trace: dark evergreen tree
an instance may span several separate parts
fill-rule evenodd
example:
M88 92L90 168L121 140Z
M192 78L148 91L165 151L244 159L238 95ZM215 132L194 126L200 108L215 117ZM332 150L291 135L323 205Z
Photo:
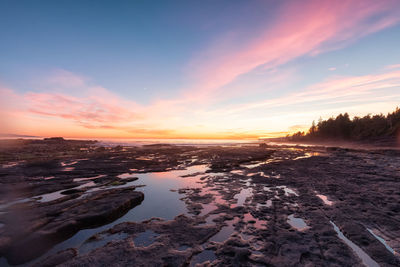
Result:
M400 133L400 109L397 107L395 111L386 115L381 114L372 116L370 114L363 117L355 117L351 120L348 113L340 114L335 118L330 118L327 120L323 120L320 118L316 126L314 120L312 125L306 134L303 132L298 132L288 137L291 140L297 141L298 140L316 140L314 141L323 140L347 140L352 141L365 140L383 137L394 137Z

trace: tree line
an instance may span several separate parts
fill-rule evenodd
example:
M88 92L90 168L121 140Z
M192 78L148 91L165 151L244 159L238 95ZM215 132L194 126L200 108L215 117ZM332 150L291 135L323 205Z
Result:
M287 138L294 141L303 140L317 141L318 140L335 140L358 141L381 138L384 137L391 137L395 138L396 134L400 133L400 109L397 107L395 111L386 115L381 114L377 115L369 115L362 117L355 117L351 120L348 114L349 113L339 114L336 118L332 117L327 120L320 119L318 123L313 122L311 128L306 132L302 132L300 131L292 135L288 135Z

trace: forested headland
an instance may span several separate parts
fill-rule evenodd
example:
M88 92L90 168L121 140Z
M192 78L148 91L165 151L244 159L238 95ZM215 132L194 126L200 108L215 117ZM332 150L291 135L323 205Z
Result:
M375 115L369 115L362 117L355 117L351 119L347 113L339 114L336 118L332 117L326 120L322 120L320 119L318 123L313 122L311 128L306 132L302 132L300 131L292 135L288 135L286 138L291 141L324 141L328 140L347 141L363 141L385 139L387 140L391 139L395 140L400 132L400 109L397 107L395 111L386 115L381 114Z

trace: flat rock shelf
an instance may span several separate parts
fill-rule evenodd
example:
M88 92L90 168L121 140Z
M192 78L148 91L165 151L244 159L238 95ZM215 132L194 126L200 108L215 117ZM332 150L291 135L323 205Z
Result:
M176 266L400 266L400 238L400 152L396 150L368 149L348 149L320 146L272 145L242 144L225 146L149 145L134 147L98 147L94 142L60 143L25 142L0 148L0 265L43 266L97 266L101 265Z

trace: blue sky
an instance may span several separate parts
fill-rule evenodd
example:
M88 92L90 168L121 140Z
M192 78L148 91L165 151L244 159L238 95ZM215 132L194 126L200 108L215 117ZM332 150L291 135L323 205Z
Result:
M304 129L314 120L335 115L340 112L348 112L352 115L393 111L399 102L400 66L400 54L397 47L400 42L400 3L391 0L377 1L348 0L341 2L307 0L302 2L292 1L6 1L0 2L0 89L3 105L5 132L21 134L116 137L150 138L253 138L285 134L295 129ZM57 131L48 129L49 122L58 126Z
M222 1L206 1L202 3L195 1L178 1L174 2L160 1L96 1L96 5L91 1L3 1L1 7L1 18L0 30L3 36L0 48L4 53L1 67L2 79L17 84L23 74L28 79L56 68L69 70L90 78L106 87L118 92L127 97L134 97L139 101L149 101L153 94L167 95L185 85L184 71L189 59L210 42L217 39L218 35L226 33L237 27L245 27L239 18L243 15L247 15L246 24L256 26L257 15L248 16L255 11L262 13L255 7L260 5L246 7L242 1L233 1L231 6ZM27 88L22 84L20 90L31 90ZM269 14L261 13L259 17ZM264 6L263 11L269 12Z

